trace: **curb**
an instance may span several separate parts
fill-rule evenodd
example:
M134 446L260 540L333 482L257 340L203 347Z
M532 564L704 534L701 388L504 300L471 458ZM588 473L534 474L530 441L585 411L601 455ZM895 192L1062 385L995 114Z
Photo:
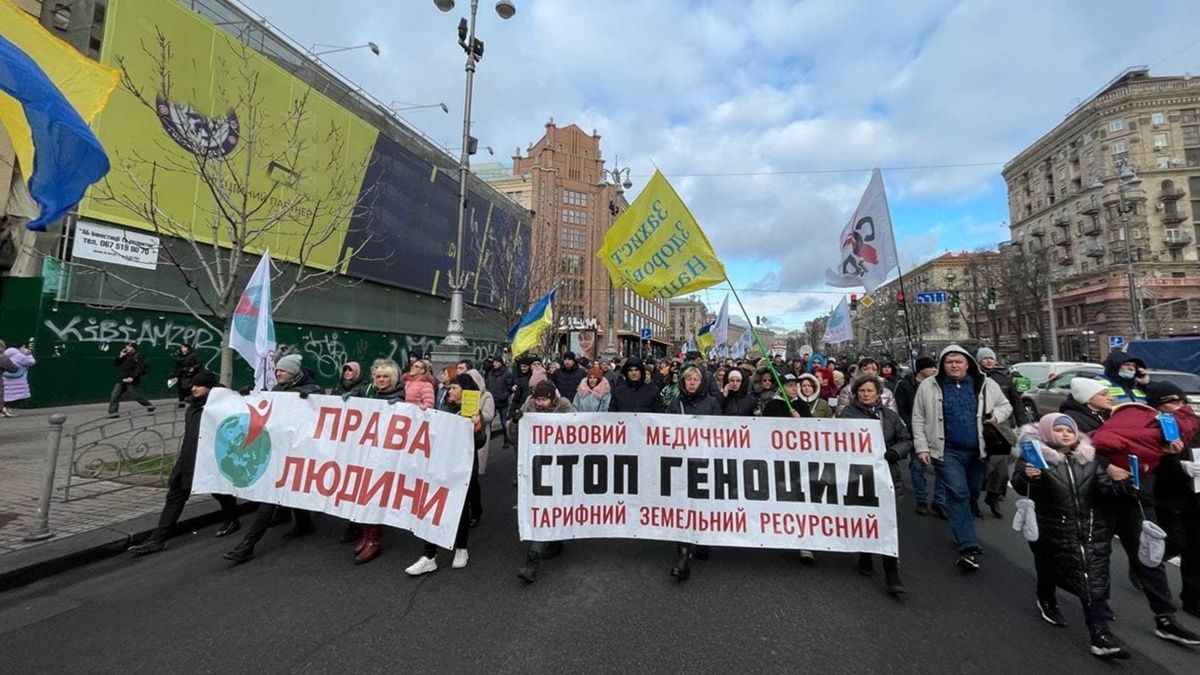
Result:
M128 547L146 539L156 528L159 515L155 513L131 519L92 531L49 540L41 545L28 548L0 557L0 592L12 590L58 574L124 553ZM222 516L219 506L210 500L187 505L176 527L176 533L220 523ZM239 514L244 515L254 510L256 504L244 501L238 508Z

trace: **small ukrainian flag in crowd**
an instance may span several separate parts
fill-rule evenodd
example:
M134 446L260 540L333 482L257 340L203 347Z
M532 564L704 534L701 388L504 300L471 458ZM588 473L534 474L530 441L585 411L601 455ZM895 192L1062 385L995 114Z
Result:
M514 357L518 356L534 348L537 344L544 330L553 325L552 303L557 290L553 290L533 304L525 316L509 330L508 337L511 344L511 352Z

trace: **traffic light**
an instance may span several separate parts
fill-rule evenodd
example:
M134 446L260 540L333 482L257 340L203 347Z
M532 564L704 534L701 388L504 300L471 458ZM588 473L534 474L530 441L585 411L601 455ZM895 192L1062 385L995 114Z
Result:
M857 311L858 305L858 294L850 294L850 311Z
M995 310L997 307L997 299L996 290L993 288L988 288L987 295L987 302L989 310Z
M951 292L951 307L953 311L958 311L960 308L960 292L956 290Z
M899 303L903 304L905 301L905 294L902 292L897 292L896 295L896 301Z

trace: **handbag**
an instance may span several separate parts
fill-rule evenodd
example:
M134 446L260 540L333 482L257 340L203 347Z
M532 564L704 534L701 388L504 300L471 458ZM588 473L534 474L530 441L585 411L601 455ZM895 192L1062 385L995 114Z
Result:
M1017 439L1013 430L1006 425L991 424L984 422L983 427L984 453L989 457L1011 455ZM986 386L987 380L985 379L983 391L984 413L991 417L987 410L987 390Z

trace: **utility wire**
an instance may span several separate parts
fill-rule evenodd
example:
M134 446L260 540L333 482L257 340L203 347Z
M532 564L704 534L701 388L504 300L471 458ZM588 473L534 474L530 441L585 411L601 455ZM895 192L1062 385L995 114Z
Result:
M695 173L670 173L671 178L698 177L738 177L780 175L809 175L855 173L868 173L878 168L882 171L902 171L944 169L975 168L994 166L1002 166L1005 162L994 161L986 162L956 164L922 165L858 168L826 169L779 170L767 171L729 172ZM644 178L653 174L634 174L635 177Z

